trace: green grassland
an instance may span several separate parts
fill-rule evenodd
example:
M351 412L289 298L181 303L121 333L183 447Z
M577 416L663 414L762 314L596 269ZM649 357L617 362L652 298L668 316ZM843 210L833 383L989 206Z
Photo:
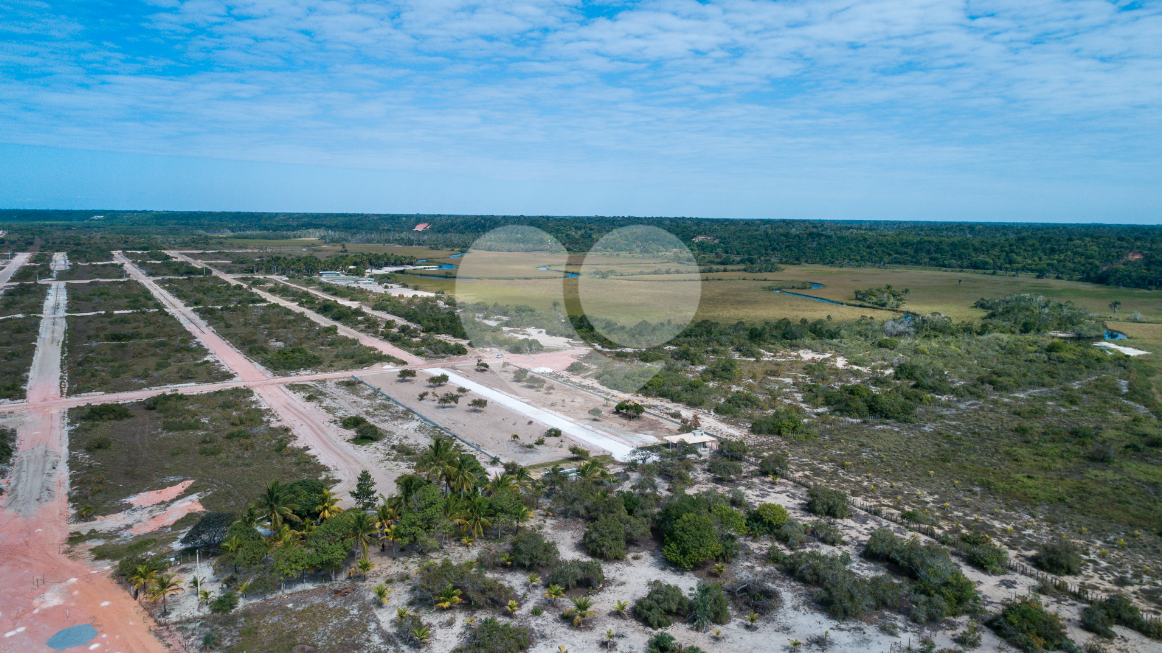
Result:
M16 315L41 315L47 292L47 286L43 284L27 283L10 285L0 290L0 317Z
M153 297L150 291L136 281L126 280L122 281L98 282L82 284L68 284L67 289L68 313L81 313L97 311L135 310L150 309L162 309L161 305Z
M0 320L0 399L20 400L25 397L27 379L39 331L40 317L24 317Z
M229 389L201 395L166 395L123 405L128 411L119 415L90 413L91 406L73 408L69 414L70 480L73 488L69 500L75 509L101 516L127 509L124 499L135 494L171 486L187 479L195 479L186 494L203 493L201 503L209 511L235 512L244 508L272 480L292 481L303 478L320 478L327 470L303 449L289 445L294 438L285 427L272 427L273 417L249 389Z
M78 280L107 279L120 279L125 277L124 268L117 262L105 262L85 264L81 264L70 259L70 267L57 273L57 280L73 281Z
M100 314L68 317L64 363L71 395L91 392L117 392L184 383L202 383L227 380L232 376L207 356L208 352L171 316L164 312L142 312L126 314Z

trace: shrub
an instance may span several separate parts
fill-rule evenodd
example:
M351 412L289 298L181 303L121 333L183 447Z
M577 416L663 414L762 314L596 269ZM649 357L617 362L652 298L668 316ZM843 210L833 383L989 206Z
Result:
M851 558L845 553L841 555L826 555L818 551L796 552L786 556L775 551L773 556L788 573L798 580L820 587L814 598L834 617L840 619L857 618L882 607L903 605L906 599L906 590L887 576L878 576L870 579L860 578L847 568Z
M809 523L806 528L808 533L823 542L830 545L835 546L841 545L844 541L841 531L834 522L822 520Z
M364 417L355 415L357 416L349 416L344 418L341 422L341 426L345 429L354 430L363 425L369 423Z
M556 427L552 427L547 429L544 435L547 437L562 437L562 430Z
M282 348L264 357L261 362L269 369L276 371L290 371L313 367L322 363L321 357L300 346Z
M646 653L703 653L701 649L693 645L684 647L677 643L674 637L667 633L658 633L651 638L647 643Z
M730 614L728 604L723 592L721 584L716 583L708 584L699 580L697 584L691 591L688 607L693 627L699 631L705 631L711 623L716 624L725 624L729 622Z
M355 441L372 442L378 441L382 438L382 434L379 428L373 424L367 423L358 427L355 431L356 434Z
M747 445L744 441L740 440L722 439L718 450L718 454L727 459L737 461L741 461L745 460L749 449Z
M103 436L98 436L88 441L85 445L85 449L90 452L101 450L106 450L112 448L113 442L109 437Z
M430 377L428 383L433 386L440 386L448 383L449 379L449 374L440 374Z
M1025 651L1057 650L1076 651L1076 646L1068 637L1060 617L1045 610L1039 599L1032 596L1005 601L1002 611L986 622L1000 637L1010 644Z
M1059 540L1054 539L1042 544L1032 558L1033 564L1043 571L1059 575L1075 575L1080 573L1082 565L1081 555L1076 545L1069 541L1063 539Z
M1084 628L1103 636L1109 637L1113 636L1112 625L1117 624L1130 628L1154 639L1162 639L1162 623L1146 621L1139 610L1127 596L1119 594L1115 594L1086 607L1081 616L1081 623Z
M913 615L914 619L923 622L963 613L974 609L979 603L980 598L972 582L966 578L951 559L946 549L934 543L923 544L916 538L905 540L895 535L887 527L873 530L862 555L871 559L892 561L916 581L914 589L918 594L928 596L937 602L917 602L917 606L927 614Z
M215 614L227 614L233 611L237 606L239 602L238 594L235 591L231 590L223 593L209 602L209 607L210 611Z
M647 626L653 629L666 628L673 624L673 616L685 616L689 611L689 602L680 588L674 585L665 584L657 580L651 580L648 584L648 594L634 602L633 614Z
M626 533L621 520L611 516L601 518L589 524L583 536L583 542L590 556L610 560L615 559L620 560L625 558L626 552Z
M741 465L737 462L721 458L717 458L709 463L706 470L717 479L722 482L729 482L733 480L735 476L741 475L742 471Z
M80 415L80 419L84 421L117 421L134 417L128 408L121 404L111 403L112 404L88 405L86 411Z
M747 525L752 532L763 534L774 534L780 526L787 522L788 512L780 505L767 503L759 506L747 514Z
M877 341L876 346L880 348L892 350L896 349L899 345L899 340L894 338L882 338Z
M818 515L839 518L845 518L850 514L847 502L847 494L843 491L824 488L816 486L808 490L807 510Z
M724 504L716 504L711 506L709 511L713 521L724 530L744 535L747 531L746 519L742 513Z
M577 445L569 446L569 450L575 458L582 460L588 460L591 455L589 451Z
M787 455L776 453L767 456L762 459L759 464L758 470L761 475L768 476L773 476L777 478L786 476L789 468Z
M1107 612L1095 606L1091 605L1085 607L1080 616L1080 624L1084 629L1104 637L1113 637L1115 634L1111 627L1115 624Z
M680 567L690 569L709 559L716 557L722 552L722 546L715 533L712 521L705 514L689 513L680 518L673 526L664 533L664 542L663 553L667 560Z
M604 574L600 563L594 560L586 561L572 560L568 561L558 561L545 576L545 585L551 585L556 584L567 590L577 587L587 587L593 589L600 587L604 582Z
M454 653L518 653L528 649L531 643L531 635L529 629L501 622L494 617L484 617L476 626L469 629L465 635L465 644L454 649Z
M398 378L403 379L407 379L416 378L417 374L416 370L410 369L403 369L398 372Z
M797 414L787 411L778 410L769 415L758 418L752 423L751 430L753 434L766 435L789 436L800 432L803 427L803 420Z
M440 563L430 562L422 566L418 571L415 589L421 600L429 601L434 605L436 596L450 586L461 591L461 598L472 606L490 605L496 607L500 607L517 598L516 592L510 587L499 581L474 570L474 563L470 561L458 564L453 563L445 558Z
M547 540L538 532L526 530L520 532L513 538L510 549L512 563L525 568L540 567L547 567L558 561L559 551L556 543Z
M1006 551L990 541L970 542L963 552L969 564L991 574L1003 574L1007 572L1008 555Z
M726 588L726 595L742 613L764 615L772 613L778 609L782 603L781 595L777 587L768 581L755 579L743 582L740 585Z
M789 548L794 549L800 548L806 543L808 538L804 526L796 520L789 519L777 528L774 532L775 539L781 542ZM772 552L777 551L772 548Z

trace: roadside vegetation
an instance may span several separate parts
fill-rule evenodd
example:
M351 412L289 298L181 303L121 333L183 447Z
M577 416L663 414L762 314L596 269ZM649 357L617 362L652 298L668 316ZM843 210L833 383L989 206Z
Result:
M0 399L15 400L24 399L29 372L39 331L40 317L7 318L0 323Z
M5 317L18 315L37 316L41 314L48 289L48 285L29 283L23 283L6 286L0 290L0 317Z

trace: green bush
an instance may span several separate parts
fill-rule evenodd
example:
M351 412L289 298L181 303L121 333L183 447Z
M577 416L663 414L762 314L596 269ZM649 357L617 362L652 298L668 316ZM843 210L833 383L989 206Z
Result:
M456 564L444 558L440 563L429 562L420 567L414 589L419 598L434 605L436 596L449 585L462 591L461 597L469 606L487 606L500 607L517 598L517 594L512 588L497 580L486 576L482 571L474 571L474 563L470 561Z
M86 442L85 449L90 452L101 450L106 450L112 448L113 442L108 436L98 436Z
M826 544L837 546L843 544L844 539L838 526L833 522L825 520L818 520L807 525L806 529L808 533Z
M882 338L877 341L876 345L880 348L892 350L896 349L899 345L899 340L894 338Z
M803 428L803 422L800 416L790 411L776 410L771 414L756 419L751 426L751 432L760 435L790 436L800 432Z
M647 643L646 653L704 653L701 649L696 646L682 646L678 644L673 636L667 633L658 633L651 638Z
M759 505L756 509L749 511L747 517L747 526L752 532L760 534L774 534L780 526L787 522L788 512L780 505L767 503Z
M344 418L341 422L341 426L345 429L354 430L363 425L369 423L364 417L355 415L357 416L349 416Z
M562 433L561 429L554 427L550 427L552 428L547 429L545 433L545 437L561 437Z
M603 517L590 523L583 536L583 542L590 556L608 560L620 560L626 557L626 533L621 520L614 517Z
M859 577L847 568L851 558L845 553L838 555L826 555L818 551L795 552L789 555L784 555L774 550L771 555L793 578L820 588L814 597L836 619L859 618L872 611L885 607L900 607L906 604L907 593L904 588L887 576L879 576L868 579Z
M323 362L321 357L300 346L278 348L273 354L266 355L261 361L264 366L274 371L293 371L318 366Z
M740 463L721 458L716 458L709 463L706 470L720 482L731 482L737 476L741 475L742 469Z
M748 532L745 516L740 512L724 504L716 504L711 506L709 511L713 522L723 530L739 534L744 534Z
M677 520L673 527L664 532L663 554L668 561L682 568L691 569L721 554L723 548L716 535L711 519L703 513L688 513Z
M922 622L965 613L979 606L980 598L973 584L957 567L944 547L934 543L923 544L916 538L905 540L897 536L886 527L873 530L862 554L869 559L891 561L916 581L913 590L938 602L918 602L919 607L928 611L915 620Z
M587 587L593 589L600 587L604 582L605 578L601 564L593 560L588 561L571 560L567 561L559 561L545 574L545 585L551 585L556 584L567 590L577 587Z
M238 606L239 600L238 594L231 590L223 593L209 602L209 607L210 611L215 614L227 614L231 612Z
M721 584L717 583L708 584L700 580L692 590L688 604L690 620L695 630L704 631L712 624L725 624L729 622L730 616L729 606L723 592Z
M771 614L781 606L782 602L781 594L775 585L765 580L757 579L748 579L735 586L725 588L726 595L734 602L736 607L744 614L755 613L761 615Z
M373 424L365 423L355 429L356 436L354 441L371 442L379 441L382 437L382 434L379 428Z
M961 536L967 546L962 549L966 559L972 566L992 574L1003 574L1007 572L1008 555L1006 551L989 540L987 534L982 537Z
M789 468L787 455L776 453L765 457L760 461L758 469L759 473L764 476L772 476L779 478L786 476Z
M807 543L808 538L805 527L799 522L793 519L789 519L777 528L773 534L775 538L789 548L794 549L798 549ZM777 551L775 548L771 551Z
M648 594L634 602L633 609L633 614L647 626L653 629L666 628L673 624L673 616L685 616L689 611L689 602L680 588L674 585L665 584L657 580L651 580L648 584Z
M548 540L536 531L524 530L519 533L513 538L510 548L510 554L513 564L526 568L539 567L547 567L558 561L559 551L556 543Z
M1103 636L1110 637L1114 635L1111 626L1117 624L1137 631L1148 637L1155 639L1162 639L1162 623L1147 621L1129 597L1121 594L1115 594L1086 607L1081 614L1081 625L1088 630Z
M454 653L517 653L527 650L531 643L531 632L526 628L501 622L494 617L485 617L476 625L468 629L465 635L465 643L453 649Z
M1075 575L1080 573L1083 561L1080 552L1075 544L1067 540L1062 540L1053 539L1041 545L1032 558L1033 564L1041 570L1052 574L1063 575Z
M117 421L132 418L133 416L130 410L122 404L110 403L111 404L92 405L88 405L85 412L81 414L80 419L84 421Z
M1068 637L1060 617L1045 610L1039 599L1032 596L1005 601L1002 611L985 622L996 634L1010 644L1022 650L1031 652L1057 650L1077 651L1077 647Z
M817 486L808 489L808 500L806 506L807 510L818 515L839 518L846 518L850 513L847 501L847 494L840 490L833 490Z
M729 460L740 461L745 461L749 448L745 442L741 440L722 439L719 444L718 454L723 457Z

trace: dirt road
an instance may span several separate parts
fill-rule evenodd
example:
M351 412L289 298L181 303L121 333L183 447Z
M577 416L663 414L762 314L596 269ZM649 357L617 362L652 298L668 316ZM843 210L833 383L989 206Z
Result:
M0 285L7 284L19 268L23 265L31 258L31 254L27 253L19 253L12 257L11 261L0 271Z
M256 365L216 333L195 313L149 278L120 252L114 252L114 257L122 263L130 277L145 285L159 302L185 326L213 354L242 381L251 385L257 395L296 435L302 444L310 449L322 464L330 468L339 482L335 490L344 506L353 505L347 492L354 489L360 472L365 468L369 471L379 488L389 492L394 486L394 477L390 477L376 465L364 460L354 447L340 437L336 428L330 425L331 417L313 406L304 405L281 384L263 384L272 379L272 375ZM302 381L296 376L293 381Z
M323 326L333 326L337 328L339 334L356 340L362 344L404 361L410 365L424 364L423 359L377 338L368 335L322 316L293 302L256 288L247 288L269 302L277 304L301 314ZM207 268L216 276L234 285L244 286L245 284L201 261L196 260L177 252L172 251L166 253L175 258L196 266Z
M0 629L6 634L0 641L0 651L26 652L51 650L45 643L57 632L68 627L89 624L95 628L102 650L152 653L167 650L151 635L149 615L106 575L60 553L68 534L67 473L67 439L64 408L46 405L61 397L61 350L65 326L66 289L63 283L52 283L46 298L37 346L30 374L27 404L18 429L17 457L13 466L11 490L0 516L0 596L4 597L0 618Z

